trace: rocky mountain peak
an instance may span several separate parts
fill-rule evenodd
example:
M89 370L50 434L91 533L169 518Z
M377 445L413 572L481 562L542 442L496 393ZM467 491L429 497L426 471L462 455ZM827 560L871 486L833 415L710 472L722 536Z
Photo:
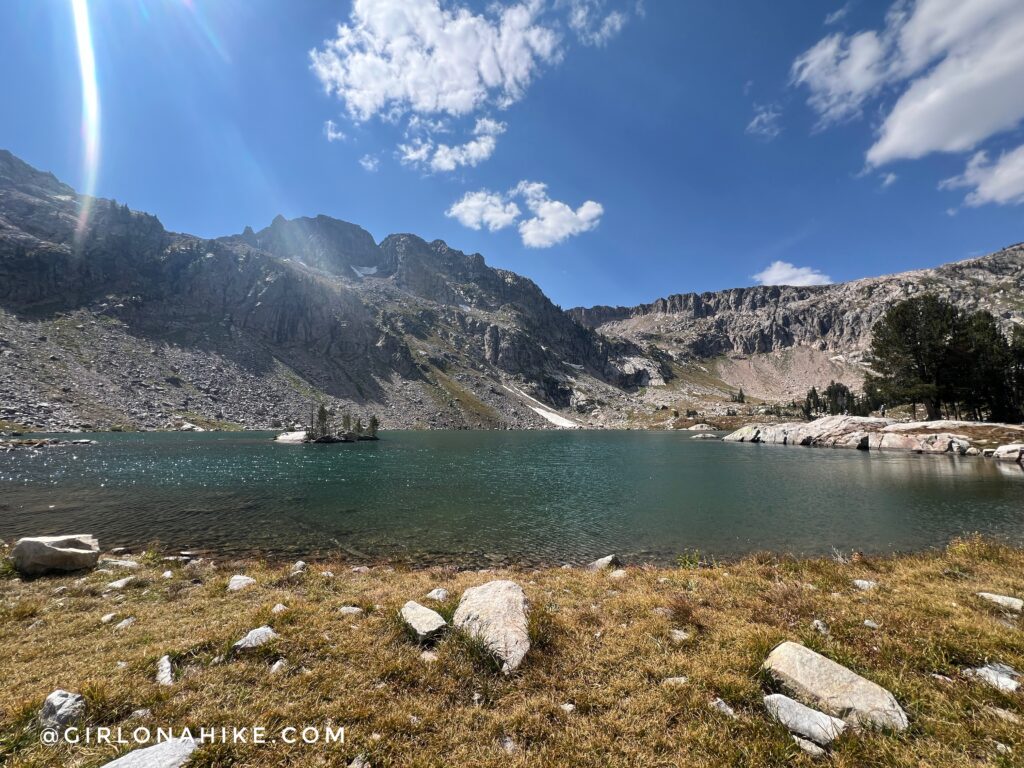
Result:
M357 225L324 215L287 219L279 213L267 227L255 233L249 227L238 239L280 258L296 261L316 270L348 278L390 273L394 267L383 255L370 233Z

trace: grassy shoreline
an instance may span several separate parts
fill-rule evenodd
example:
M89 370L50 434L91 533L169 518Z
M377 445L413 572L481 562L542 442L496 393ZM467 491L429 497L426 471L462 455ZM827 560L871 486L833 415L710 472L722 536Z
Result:
M84 694L87 702L85 726L173 727L344 725L347 743L330 745L238 744L201 746L189 766L340 766L364 753L372 766L565 766L874 765L912 766L1013 765L1024 755L1024 728L993 713L993 707L1024 717L1024 696L997 691L960 675L964 668L995 660L1024 670L1023 622L975 596L978 591L1024 596L1024 550L974 538L954 541L944 551L840 561L756 555L703 568L684 559L679 567L628 567L623 578L579 569L397 570L384 566L356 573L349 564L322 562L291 579L288 564L252 558L186 566L145 555L140 570L0 581L0 762L13 767L101 766L128 746L41 746L35 716L45 696L58 687ZM911 718L905 734L865 733L842 737L828 758L815 760L798 749L783 728L768 719L760 699L772 688L758 670L771 648L785 639L801 642L891 690ZM423 596L434 587L446 587L452 596L437 609L449 618L463 590L499 577L521 583L532 603L531 650L517 674L502 676L480 649L455 633L438 642L435 661L425 661L395 616L407 599L435 606ZM236 640L260 625L271 625L281 638L252 656L217 663ZM176 683L171 688L155 684L156 661L166 653L173 659ZM238 572L257 581L240 592L226 592L227 579ZM127 589L104 593L105 584L129 574L137 578ZM863 593L850 584L856 578L878 581L879 588ZM718 697L735 710L735 720L709 705ZM342 605L360 605L365 615L353 617L338 613ZM665 687L664 678L686 676L683 686ZM283 657L286 671L271 675L270 666ZM812 628L815 618L829 625L828 636ZM128 719L142 707L152 711L145 720ZM128 616L136 621L124 630L114 627ZM289 607L281 614L270 612L277 602Z

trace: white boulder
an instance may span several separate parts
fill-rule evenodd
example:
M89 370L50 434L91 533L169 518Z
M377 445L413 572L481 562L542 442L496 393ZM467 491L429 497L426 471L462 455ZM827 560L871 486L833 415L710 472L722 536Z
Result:
M67 572L95 568L99 557L99 545L97 539L90 534L74 535L22 538L17 541L10 554L15 568L20 574L33 576L53 572Z
M481 641L503 664L502 671L508 674L519 667L530 648L529 629L529 603L522 588L512 581L498 580L465 590L453 618L454 625Z
M871 727L902 731L908 727L907 715L890 692L839 664L797 643L786 641L772 650L762 668L797 698L843 720L852 727Z

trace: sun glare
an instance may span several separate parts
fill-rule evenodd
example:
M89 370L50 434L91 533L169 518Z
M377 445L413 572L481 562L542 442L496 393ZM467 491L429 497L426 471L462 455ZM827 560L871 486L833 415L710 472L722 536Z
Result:
M84 151L83 156L83 197L76 230L76 238L80 239L86 230L95 191L99 166L100 144L100 105L93 42L87 0L71 0L73 12L82 91L82 123L81 128Z

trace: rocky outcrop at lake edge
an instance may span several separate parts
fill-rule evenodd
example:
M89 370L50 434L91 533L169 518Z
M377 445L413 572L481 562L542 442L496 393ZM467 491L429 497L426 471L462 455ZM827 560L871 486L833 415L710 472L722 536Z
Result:
M810 422L747 425L724 437L724 441L730 442L890 451L903 451L927 454L949 454L965 456L992 455L996 458L1019 462L1024 446L1004 445L998 448L992 447L1008 440L1024 438L1024 426L1017 425L954 421L903 422L882 418L838 415L823 417Z

